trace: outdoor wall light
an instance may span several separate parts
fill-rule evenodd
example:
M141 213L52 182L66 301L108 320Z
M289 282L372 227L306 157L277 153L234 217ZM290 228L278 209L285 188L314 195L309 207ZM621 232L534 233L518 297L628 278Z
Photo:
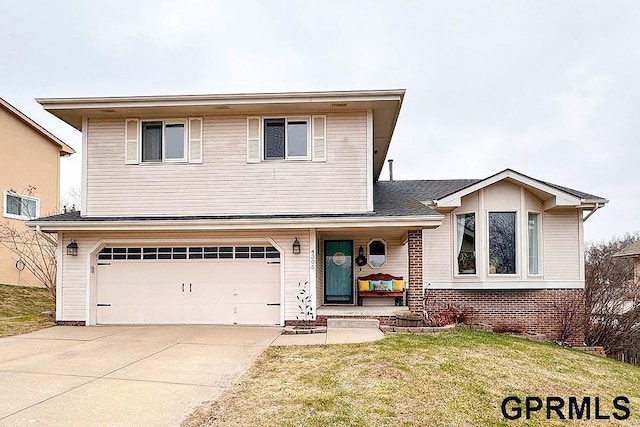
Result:
M78 246L75 240L71 239L70 243L67 246L67 255L73 256L77 256L78 254Z
M299 241L296 236L292 246L293 250L293 254L300 254L301 248L301 246Z

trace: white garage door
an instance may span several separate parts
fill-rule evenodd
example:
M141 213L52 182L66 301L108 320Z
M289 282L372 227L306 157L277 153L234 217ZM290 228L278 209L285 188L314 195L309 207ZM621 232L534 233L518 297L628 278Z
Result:
M241 246L187 247L108 247L99 252L97 263L96 310L97 324L242 324L272 325L280 323L280 254L273 246Z

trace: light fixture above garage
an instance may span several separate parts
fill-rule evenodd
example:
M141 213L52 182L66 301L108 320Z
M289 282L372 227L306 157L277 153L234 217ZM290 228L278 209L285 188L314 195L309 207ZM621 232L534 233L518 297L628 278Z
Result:
M293 248L293 254L300 254L301 248L301 246L299 241L296 236L292 246Z
M78 254L78 246L75 240L71 239L70 243L67 246L67 255L73 256L77 256Z

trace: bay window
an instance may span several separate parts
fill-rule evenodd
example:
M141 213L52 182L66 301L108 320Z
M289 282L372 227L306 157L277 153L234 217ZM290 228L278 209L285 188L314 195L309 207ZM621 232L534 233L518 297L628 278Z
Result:
M516 274L516 264L517 260L516 251L516 212L489 212L488 216L489 252L489 274Z
M540 213L530 212L528 214L528 268L529 274L534 275L540 274Z
M455 247L457 263L457 273L462 275L469 274L476 274L476 260L475 213L456 214L456 247Z

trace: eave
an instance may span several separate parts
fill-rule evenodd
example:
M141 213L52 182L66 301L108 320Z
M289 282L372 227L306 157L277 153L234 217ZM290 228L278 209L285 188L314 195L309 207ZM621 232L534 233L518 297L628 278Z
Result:
M354 229L365 228L397 228L412 229L434 228L442 225L443 215L429 215L431 216L377 217L366 216L360 217L356 216L325 218L281 218L269 220L240 219L226 220L211 219L183 220L107 220L93 221L86 219L75 221L43 221L33 220L26 223L28 227L45 232L88 231L177 231L210 230L247 230L316 228L331 229L350 228Z

